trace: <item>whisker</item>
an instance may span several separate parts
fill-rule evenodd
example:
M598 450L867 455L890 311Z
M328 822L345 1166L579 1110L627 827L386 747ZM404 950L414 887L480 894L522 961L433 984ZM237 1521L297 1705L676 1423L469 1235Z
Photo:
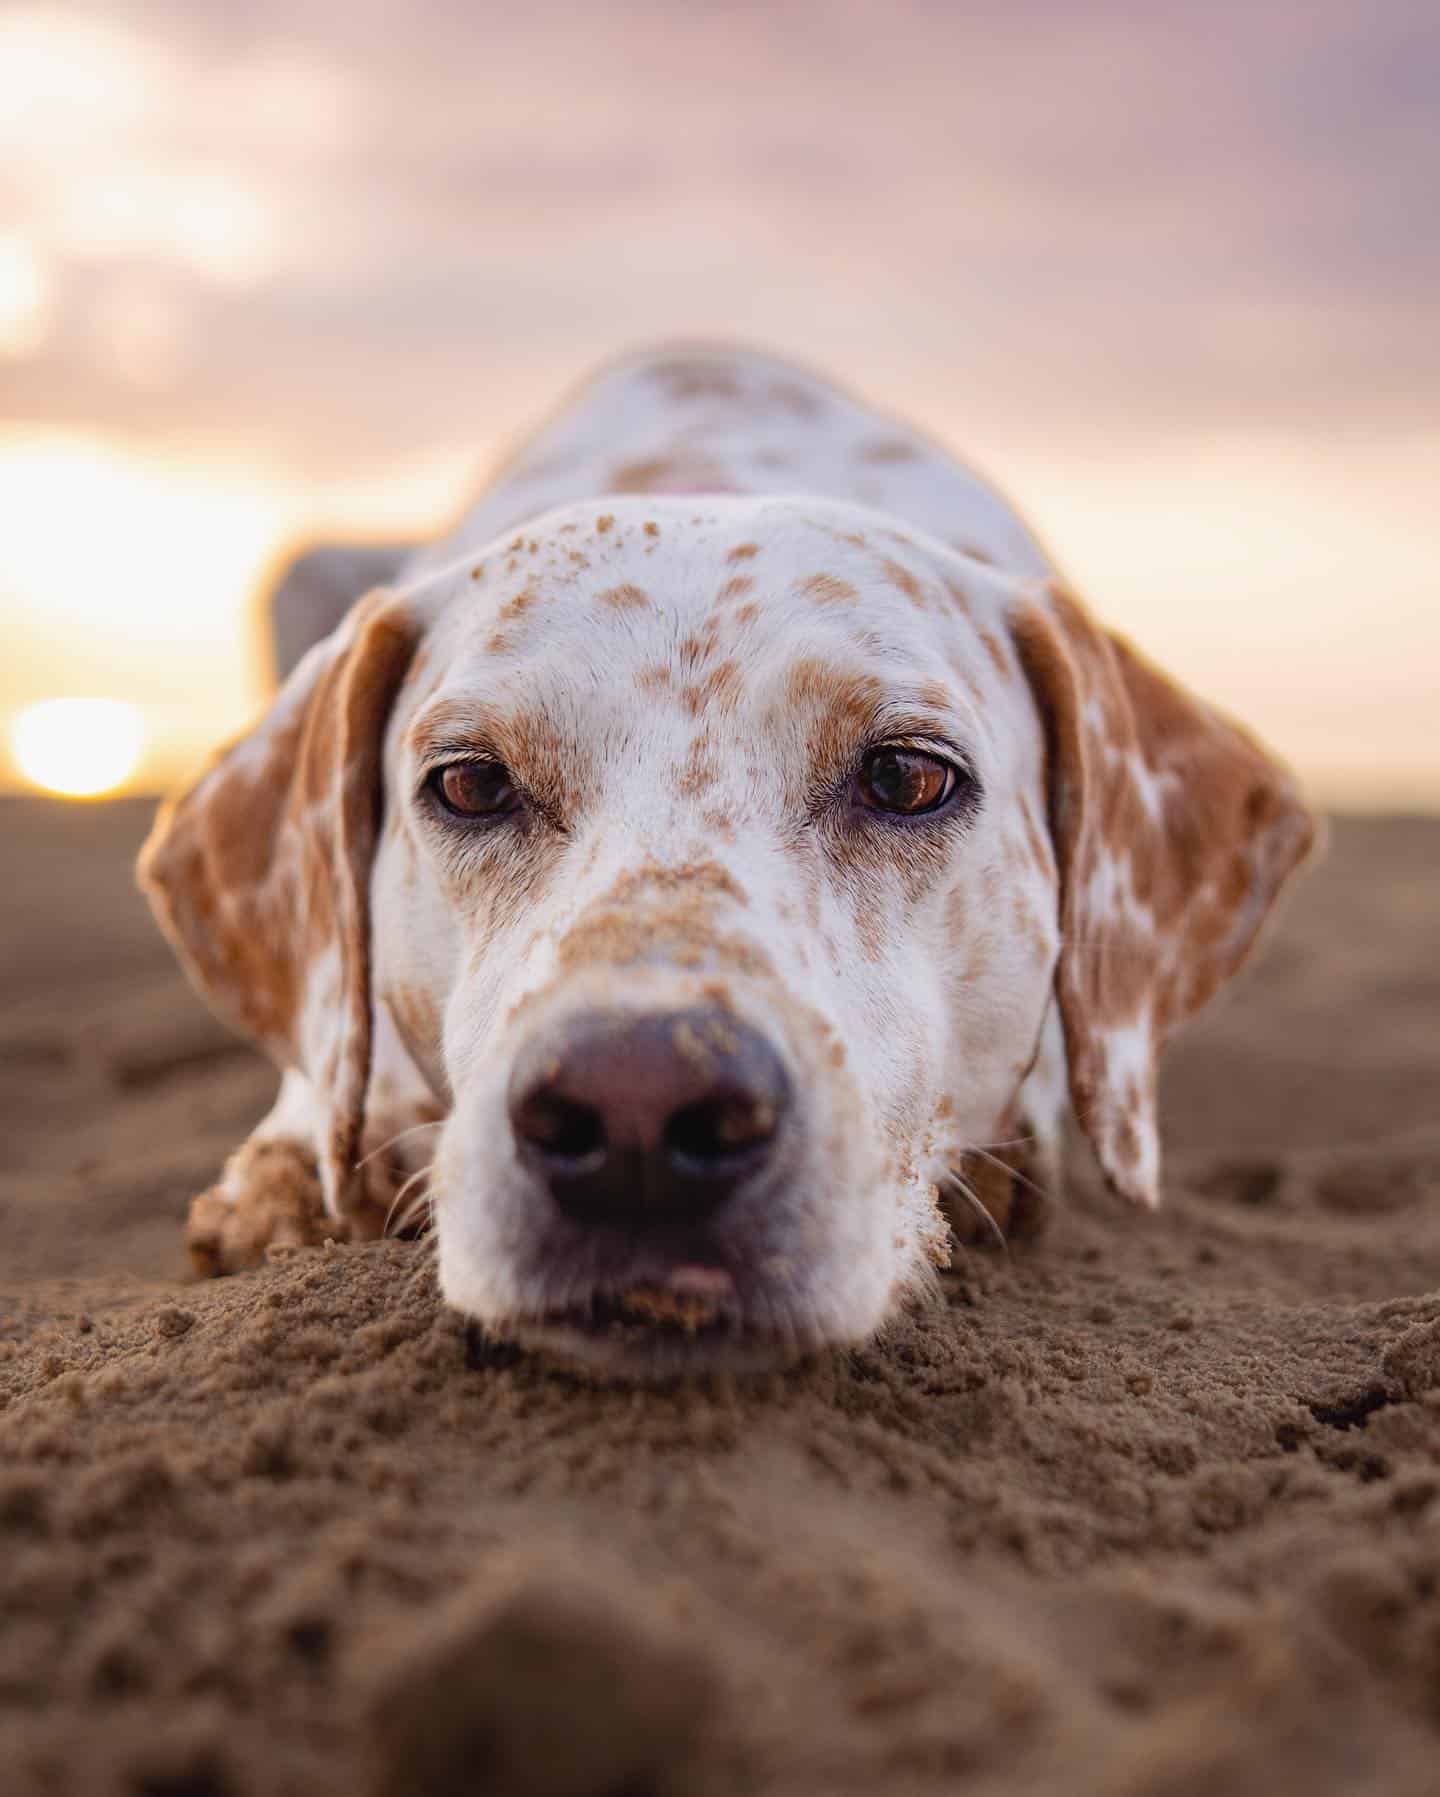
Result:
M955 1190L963 1198L993 1237L1000 1249L1008 1258L1009 1248L1004 1232L994 1218L962 1176L950 1169L939 1183Z
M400 1235L410 1228L425 1211L433 1211L433 1194L428 1188L410 1201L394 1222L394 1233ZM428 1230L433 1227L433 1215L424 1227Z
M365 1155L356 1165L356 1171L362 1169L377 1157L402 1140L422 1130L443 1127L444 1119L437 1120L419 1123L395 1134Z
M1026 1175L986 1149L971 1145L964 1151L977 1155L1009 1176L1029 1188L1038 1197L1047 1202L1051 1202L1051 1195ZM1007 1144L996 1144L996 1146L1007 1146Z
M1037 1140L1036 1133L1032 1132L1020 1137L997 1141L993 1141L985 1146L992 1150L1016 1146L1029 1145Z
M387 1213L383 1234L389 1237L392 1222L398 1209L412 1188L429 1177L435 1167L433 1161L409 1176L398 1189ZM422 1199L427 1195L422 1193Z

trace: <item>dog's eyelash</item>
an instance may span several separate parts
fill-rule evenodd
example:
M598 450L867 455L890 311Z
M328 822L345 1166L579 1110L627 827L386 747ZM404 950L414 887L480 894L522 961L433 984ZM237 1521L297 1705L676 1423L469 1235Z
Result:
M952 742L933 736L901 731L878 735L861 743L850 762L815 794L808 809L812 821L835 818L848 809L850 796L866 759L887 748L908 751L941 760L957 773L955 792L936 810L908 817L902 814L885 814L884 827L914 828L944 824L969 826L984 802L984 789L969 755Z

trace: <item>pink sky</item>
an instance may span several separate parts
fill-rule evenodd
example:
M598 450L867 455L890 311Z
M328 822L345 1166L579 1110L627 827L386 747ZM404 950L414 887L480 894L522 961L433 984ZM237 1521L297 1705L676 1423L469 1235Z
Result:
M0 713L67 692L134 698L147 710L155 745L140 778L150 784L243 720L263 696L248 610L258 574L282 542L311 531L422 531L456 506L473 469L596 359L655 336L736 336L803 357L935 431L1006 486L1099 610L1196 684L1256 722L1331 798L1440 804L1436 489L1440 466L1440 242L1433 187L1440 156L1440 25L1430 3L1139 6L1043 4L576 5L111 3L101 9L11 6L0 17Z

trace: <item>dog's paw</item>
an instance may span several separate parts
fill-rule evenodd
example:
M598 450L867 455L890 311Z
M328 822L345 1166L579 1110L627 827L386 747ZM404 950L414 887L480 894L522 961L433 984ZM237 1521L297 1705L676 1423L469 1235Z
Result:
M345 1240L352 1234L349 1225L326 1214L315 1159L301 1144L282 1140L247 1142L229 1159L220 1183L192 1200L186 1230L186 1245L197 1276L215 1277L259 1266L271 1246L294 1247L317 1246L326 1239Z

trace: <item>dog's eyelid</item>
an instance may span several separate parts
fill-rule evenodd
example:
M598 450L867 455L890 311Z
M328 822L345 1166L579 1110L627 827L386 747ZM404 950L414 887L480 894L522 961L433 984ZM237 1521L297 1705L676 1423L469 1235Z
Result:
M417 770L422 778L441 767L461 762L483 764L505 762L505 758L491 742L482 738L467 737L451 739L428 738L413 746Z
M949 764L963 780L978 791L982 785L977 756L972 748L957 739L938 732L931 726L920 729L894 728L870 735L859 745L855 759L856 768L869 757L887 749L897 749L931 757Z

